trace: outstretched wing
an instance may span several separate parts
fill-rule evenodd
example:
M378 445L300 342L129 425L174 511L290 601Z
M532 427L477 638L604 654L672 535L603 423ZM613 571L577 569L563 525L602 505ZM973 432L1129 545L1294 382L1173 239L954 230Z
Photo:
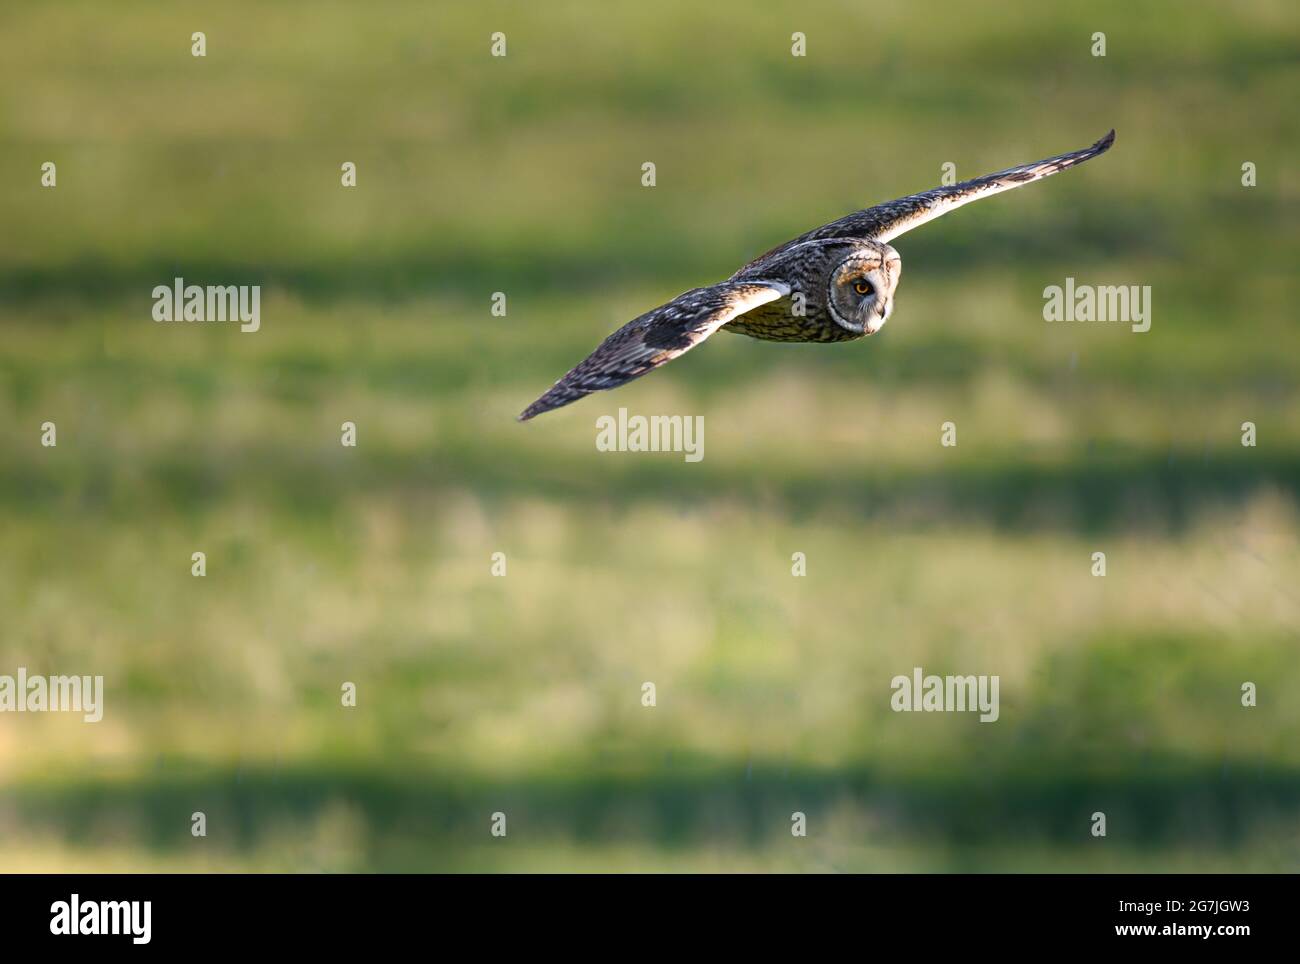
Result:
M756 307L790 294L790 286L774 281L729 282L693 289L633 320L612 334L595 350L520 414L519 420L523 421L573 402L593 392L617 387L679 356L701 342L733 318Z
M1027 164L949 186L944 186L881 204L855 213L811 231L789 244L828 238L857 237L885 242L969 202L1031 183L1082 163L1107 151L1114 142L1115 132L1111 131L1090 147Z

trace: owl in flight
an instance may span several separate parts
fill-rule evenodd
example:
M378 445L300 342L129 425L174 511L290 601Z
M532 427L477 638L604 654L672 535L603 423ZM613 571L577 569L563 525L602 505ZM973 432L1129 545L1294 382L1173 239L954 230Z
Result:
M521 422L573 402L595 391L615 388L679 356L721 329L767 340L791 342L831 342L855 340L878 332L888 319L901 270L901 257L888 241L966 203L1053 175L1106 152L1114 141L1114 130L1090 147L870 207L804 233L751 261L727 280L711 286L693 289L629 322L614 333L519 415Z

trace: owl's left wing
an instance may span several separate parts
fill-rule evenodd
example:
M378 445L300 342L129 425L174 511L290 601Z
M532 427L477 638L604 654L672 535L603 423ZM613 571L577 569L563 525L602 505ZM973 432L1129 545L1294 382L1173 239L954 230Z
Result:
M612 334L585 359L560 379L517 417L522 421L568 404L596 391L615 388L683 354L740 314L789 294L789 285L774 281L727 281L708 287L693 289L633 320Z
M857 237L885 242L969 202L1018 187L1071 168L1107 151L1114 142L1115 132L1111 131L1090 147L1022 165L949 186L944 186L888 202L854 213L809 232L791 243L828 238Z

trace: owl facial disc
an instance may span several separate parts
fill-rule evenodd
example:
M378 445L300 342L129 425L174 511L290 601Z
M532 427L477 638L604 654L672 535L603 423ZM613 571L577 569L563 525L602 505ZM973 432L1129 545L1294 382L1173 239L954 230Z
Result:
M849 331L862 335L872 335L883 327L891 312L893 295L901 270L901 258L891 246L881 243L871 243L838 263L830 273L827 303L834 322Z

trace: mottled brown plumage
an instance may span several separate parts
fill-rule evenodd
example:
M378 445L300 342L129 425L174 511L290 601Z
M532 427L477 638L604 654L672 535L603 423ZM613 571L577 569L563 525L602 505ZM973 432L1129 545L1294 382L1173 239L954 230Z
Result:
M1113 130L1091 147L877 205L814 229L765 253L719 284L687 292L633 320L613 334L518 416L522 421L570 403L593 392L617 387L688 351L720 328L764 340L795 342L833 342L855 340L878 332L889 316L901 269L901 258L887 241L970 201L1009 190L1067 169L1107 151L1115 139Z

